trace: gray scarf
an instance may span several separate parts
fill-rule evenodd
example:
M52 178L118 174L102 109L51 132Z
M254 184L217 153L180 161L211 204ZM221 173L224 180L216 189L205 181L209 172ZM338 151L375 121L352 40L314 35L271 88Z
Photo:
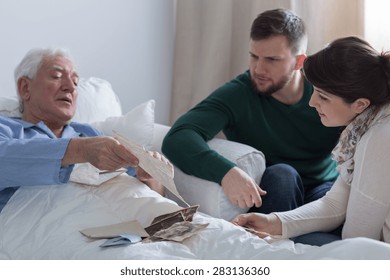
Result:
M353 177L354 167L354 156L357 144L360 140L363 135L373 126L380 122L383 118L390 116L390 103L381 107L380 109L375 106L370 106L355 118L343 131L340 137L339 142L332 152L333 159L337 161L339 165L337 169L340 173L341 178L350 185L352 181Z

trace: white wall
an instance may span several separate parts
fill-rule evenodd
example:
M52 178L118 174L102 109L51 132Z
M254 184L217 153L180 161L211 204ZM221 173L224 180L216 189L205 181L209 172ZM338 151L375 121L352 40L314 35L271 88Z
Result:
M390 49L389 29L390 23L389 11L390 7L390 1L374 0L369 1L365 1L365 15L365 25L364 36L369 43L375 48L379 51L389 51Z
M85 77L96 76L110 81L115 91L119 95L124 113L142 102L152 98L156 100L156 120L162 123L168 124L171 91L173 56L175 15L174 6L175 0L0 0L0 95L15 95L15 90L13 78L13 71L16 65L30 48L36 47L59 46L68 48L75 59L78 67L80 76Z

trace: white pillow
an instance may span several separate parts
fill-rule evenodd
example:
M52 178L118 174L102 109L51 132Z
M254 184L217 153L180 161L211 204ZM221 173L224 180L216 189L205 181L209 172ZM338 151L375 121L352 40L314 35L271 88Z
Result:
M121 116L122 112L120 102L118 97L113 90L111 85L108 81L94 77L87 78L89 79L80 78L78 86L78 93L77 110L72 120L81 123L88 123L102 121L111 116Z
M184 173L179 168L175 167L175 173L174 180L177 188L182 197L191 205L200 204L199 210L214 217L221 218L229 221L239 214L248 212L249 208L242 208L232 205L219 184L192 176ZM265 169L265 159L263 153L247 145L222 139L215 138L208 142L210 148L216 151L223 156L236 163L238 167L245 171L259 185ZM169 195L171 199L178 201Z
M102 132L106 135L112 135L114 130L126 137L145 147L147 150L151 149L151 142L153 137L155 116L154 116L155 100L150 100L146 102L141 104L134 108L123 116L113 117L109 117L103 121L95 122L91 123L91 125Z
M17 97L10 97L0 96L0 115L8 117L18 117L20 116L19 107L19 102Z

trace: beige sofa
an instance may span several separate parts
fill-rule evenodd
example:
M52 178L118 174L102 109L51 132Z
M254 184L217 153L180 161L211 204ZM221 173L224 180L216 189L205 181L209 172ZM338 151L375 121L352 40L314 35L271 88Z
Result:
M175 175L174 180L177 188L182 197L191 205L200 204L199 210L214 217L222 218L226 220L230 220L240 213L247 212L248 208L243 209L233 205L230 202L219 184L201 179L184 173L179 168L175 167ZM210 147L237 164L237 166L247 172L256 182L260 182L261 178L265 168L265 162L264 155L259 151L249 146L223 139L216 138L208 142ZM161 147L162 141L170 127L155 123L152 144L152 149L157 150L161 152ZM180 203L174 196L167 194L170 198Z

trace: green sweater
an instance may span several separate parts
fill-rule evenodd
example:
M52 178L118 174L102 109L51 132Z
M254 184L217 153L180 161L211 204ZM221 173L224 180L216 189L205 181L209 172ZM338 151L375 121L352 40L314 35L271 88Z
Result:
M328 128L323 126L316 110L308 105L313 89L310 83L305 80L304 95L298 103L293 105L286 105L269 96L262 96L252 91L249 70L216 90L209 96L176 121L163 141L162 151L175 165L185 172L204 179L216 182L220 184L223 177L235 164L209 148L206 142L211 139L222 130L229 140L249 145L263 152L268 166L278 163L285 163L294 167L301 175L304 185L308 188L336 178L338 174L335 168L337 163L331 159L330 153L338 141L341 130L340 128Z

